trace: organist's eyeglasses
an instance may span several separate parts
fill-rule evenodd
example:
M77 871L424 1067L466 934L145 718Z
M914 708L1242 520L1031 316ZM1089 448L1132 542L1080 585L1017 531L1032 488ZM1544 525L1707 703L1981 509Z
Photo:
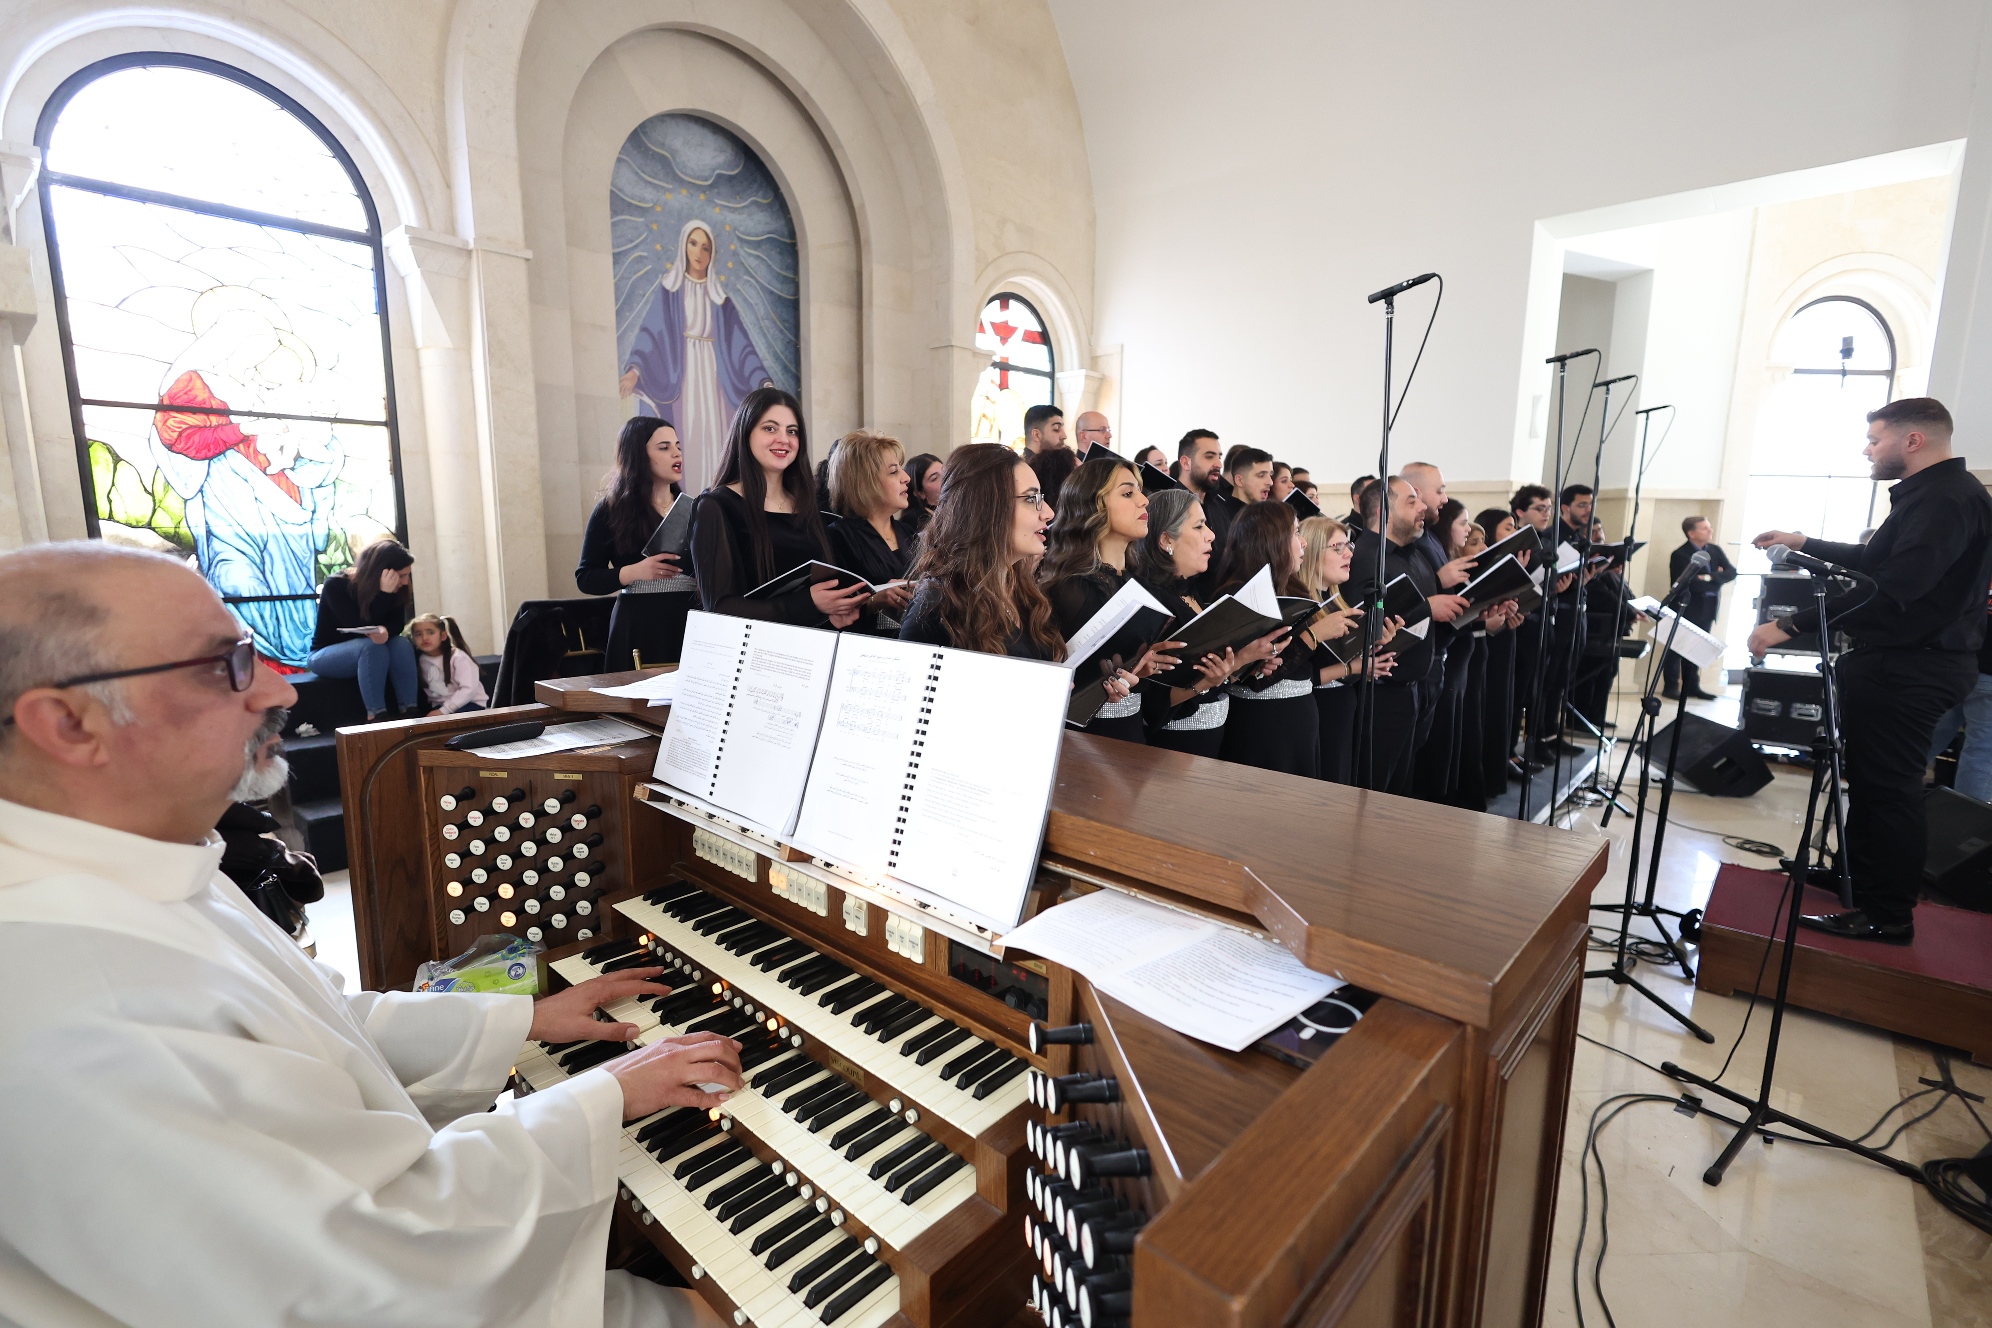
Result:
M253 638L246 637L239 640L226 652L203 657L129 669L82 675L44 685L51 689L63 689L126 678L216 664L225 664L231 688L235 692L247 691L253 681L256 658ZM14 724L14 717L10 714L0 721L0 726Z

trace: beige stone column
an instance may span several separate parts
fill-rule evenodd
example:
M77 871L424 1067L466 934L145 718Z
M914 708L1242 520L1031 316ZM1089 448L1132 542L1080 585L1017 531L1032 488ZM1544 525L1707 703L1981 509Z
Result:
M0 243L0 548L14 548L48 539L38 460L18 349L37 320L38 306L29 251L18 243L17 216L35 180L39 164L39 151L30 145L0 143L0 207L4 207L5 243Z

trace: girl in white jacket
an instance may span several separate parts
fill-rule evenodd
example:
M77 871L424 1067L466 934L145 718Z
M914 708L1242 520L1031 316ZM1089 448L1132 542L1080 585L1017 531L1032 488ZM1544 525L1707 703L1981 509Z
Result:
M429 716L484 710L490 700L480 678L478 666L453 618L431 613L416 616L405 629L416 651L419 674Z

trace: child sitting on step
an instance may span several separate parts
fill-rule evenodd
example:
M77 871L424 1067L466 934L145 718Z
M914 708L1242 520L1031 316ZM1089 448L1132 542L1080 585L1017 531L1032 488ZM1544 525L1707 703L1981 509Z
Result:
M478 666L453 618L426 612L412 619L406 631L416 651L421 686L430 716L485 710L490 700L480 678Z

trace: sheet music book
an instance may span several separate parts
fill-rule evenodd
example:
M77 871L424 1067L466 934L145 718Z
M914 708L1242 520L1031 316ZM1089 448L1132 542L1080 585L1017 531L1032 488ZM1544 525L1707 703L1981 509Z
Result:
M1154 642L1165 638L1162 634L1175 618L1133 577L1126 579L1109 601L1074 633L1067 643L1067 668L1072 672L1073 690L1067 713L1068 722L1084 725L1105 702L1107 666L1117 657L1123 667L1130 665Z
M1669 649L1698 668L1707 667L1717 662L1726 648L1726 643L1690 621L1678 618L1678 630L1674 626L1677 616L1672 608L1664 607L1650 596L1640 596L1629 601L1631 606L1654 621L1651 636L1653 641L1664 649Z
M1486 610L1505 599L1517 598L1534 589L1535 582L1512 555L1499 560L1457 592L1469 601L1470 607L1453 625L1462 629L1479 620Z
M1302 491L1297 488L1289 492L1284 501L1295 510L1297 520L1303 520L1323 515L1322 509Z
M1085 451L1079 454L1079 463L1083 465L1094 460L1104 458L1111 458L1118 459L1118 454L1111 449L1096 443L1088 445Z
M1173 489L1182 489L1186 487L1173 477L1165 470L1150 463L1143 463L1141 469L1141 479L1144 493L1149 495Z
M1556 548L1556 571L1560 575L1577 571L1582 561L1582 554L1569 542L1562 542Z
M680 492L676 497L642 550L642 556L647 558L659 554L670 554L682 560L689 550L694 499Z
M1264 568L1235 593L1222 596L1188 623L1172 630L1172 638L1186 643L1177 654L1182 663L1154 677L1161 685L1192 688L1200 678L1193 662L1213 653L1239 648L1289 623L1272 588L1270 569Z
M1430 604L1407 574L1401 573L1386 584L1382 600L1382 617L1386 620L1392 617L1403 618L1404 625L1390 642L1377 647L1380 654L1395 653L1403 648L1406 637L1422 641L1428 635L1431 625Z
M1489 566L1503 558L1512 555L1520 559L1524 554L1536 552L1544 548L1538 530L1531 524L1524 522L1509 536L1491 545L1479 555L1482 565Z
M838 633L695 611L689 614L671 717L653 773L659 781L731 813L767 833L785 837L793 831L830 684Z
M777 598L819 583L834 582L840 590L862 586L874 593L905 584L903 579L875 585L859 574L821 561L811 560L746 592L744 598L762 600Z
M1016 924L1033 881L1062 738L1070 674L1059 665L846 633L837 640L835 669L793 836L795 846L834 865L895 880L996 931Z

